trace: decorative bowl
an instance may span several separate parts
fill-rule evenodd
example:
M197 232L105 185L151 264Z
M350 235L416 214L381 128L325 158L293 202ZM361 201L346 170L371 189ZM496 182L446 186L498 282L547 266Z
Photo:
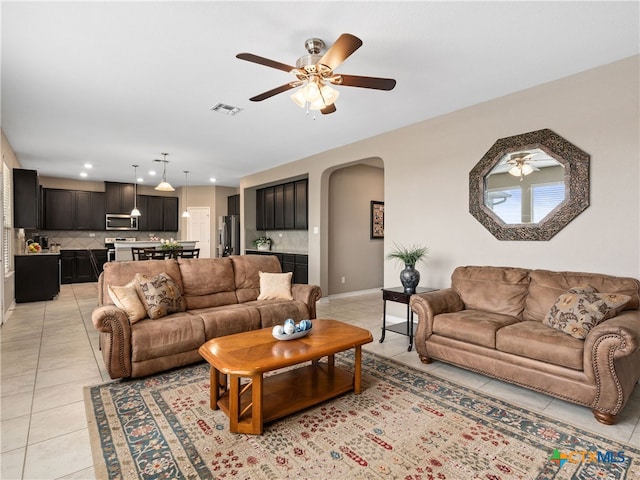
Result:
M279 340L291 340L299 338L301 338L307 335L311 330L305 330L303 331L295 332L291 334L278 334L274 332L272 332L273 337Z

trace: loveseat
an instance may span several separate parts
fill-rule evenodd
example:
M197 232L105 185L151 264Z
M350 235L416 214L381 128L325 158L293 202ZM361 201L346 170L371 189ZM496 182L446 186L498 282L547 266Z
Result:
M590 408L598 422L613 425L619 412L623 409L640 377L640 338L639 283L637 279L588 273L560 272L504 267L466 266L456 268L451 276L451 288L411 296L410 306L418 317L415 345L421 361L429 364L433 358Z
M316 318L316 302L322 297L319 286L302 284L290 284L291 274L282 274L280 263L275 256L247 255L217 258L179 259L115 262L106 263L98 282L98 306L92 313L92 323L100 333L100 346L107 370L111 378L139 377L200 361L199 347L212 338L281 324L288 318L299 320ZM153 289L153 285L163 285L164 291L151 295L147 287ZM155 298L165 311L152 310ZM269 278L278 280L275 289L264 280ZM281 296L283 279L285 293Z

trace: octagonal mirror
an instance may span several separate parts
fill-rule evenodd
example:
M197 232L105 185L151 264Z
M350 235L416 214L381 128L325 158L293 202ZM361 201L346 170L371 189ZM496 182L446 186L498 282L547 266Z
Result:
M505 138L498 140L478 163L470 173L470 213L499 240L548 240L589 206L589 155L550 130L546 129Z

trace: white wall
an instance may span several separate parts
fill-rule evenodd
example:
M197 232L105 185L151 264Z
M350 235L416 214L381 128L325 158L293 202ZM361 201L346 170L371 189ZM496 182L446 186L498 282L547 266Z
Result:
M307 172L309 179L309 281L320 285L327 292L328 240L325 235L328 211L328 189L330 172L339 166L378 156L385 164L385 251L389 251L394 243L423 243L430 247L431 254L426 266L421 267L421 286L448 287L451 270L462 264L517 266L548 269L589 271L640 277L639 118L639 56L627 59L461 110L249 176L241 180L241 189ZM548 242L506 242L497 240L468 213L468 173L497 139L548 127L589 154L591 158L591 206ZM397 285L401 266L385 261L384 286ZM318 234L311 233L318 226Z

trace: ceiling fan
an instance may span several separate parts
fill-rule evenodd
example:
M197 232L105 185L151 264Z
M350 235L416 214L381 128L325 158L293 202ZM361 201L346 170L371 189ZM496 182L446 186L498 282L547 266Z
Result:
M536 153L523 152L519 152L515 154L512 154L508 160L505 163L512 166L508 172L508 173L514 176L519 176L521 182L525 176L541 169L531 163L533 157L537 155Z
M306 40L305 44L308 54L301 57L297 60L295 67L249 53L239 53L236 58L281 70L295 75L295 80L250 98L251 101L258 102L297 87L302 87L291 96L292 100L298 105L309 110L320 110L322 114L329 114L336 111L335 101L340 93L329 84L374 89L390 91L397 85L395 79L338 74L333 71L362 45L362 40L352 34L344 33L336 41L322 56L321 53L326 45L321 39L313 38Z

